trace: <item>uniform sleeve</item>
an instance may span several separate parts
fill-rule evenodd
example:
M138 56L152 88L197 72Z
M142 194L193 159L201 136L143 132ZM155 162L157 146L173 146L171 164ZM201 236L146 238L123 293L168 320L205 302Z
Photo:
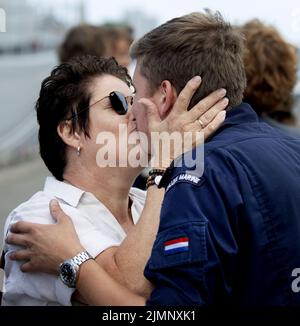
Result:
M165 306L188 305L208 305L214 303L230 301L232 296L233 281L237 272L237 257L238 251L236 230L237 226L237 217L243 209L243 202L236 182L231 174L224 169L222 173L208 168L202 178L196 179L189 177L188 173L177 174L170 182L171 186L166 193L161 212L161 221L158 234L149 260L145 269L145 277L156 286L146 305Z

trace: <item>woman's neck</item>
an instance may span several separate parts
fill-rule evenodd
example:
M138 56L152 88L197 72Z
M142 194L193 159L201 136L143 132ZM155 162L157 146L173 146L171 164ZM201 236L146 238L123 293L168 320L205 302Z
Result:
M128 170L126 174L123 168L102 168L100 172L94 173L85 169L66 169L64 176L64 180L77 187L83 190L91 193L108 208L120 224L125 224L132 219L131 218L128 208L129 204L129 192L135 177L134 173L132 176L128 175Z

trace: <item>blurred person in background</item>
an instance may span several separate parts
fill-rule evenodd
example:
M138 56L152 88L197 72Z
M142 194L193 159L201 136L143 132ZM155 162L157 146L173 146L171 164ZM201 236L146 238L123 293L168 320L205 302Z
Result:
M104 30L104 34L106 49L105 55L109 57L111 56L115 58L118 63L122 66L129 68L131 63L131 58L129 52L129 48L133 41L133 30L130 26L124 25L111 24L107 24L102 26Z
M249 21L239 28L245 36L245 48L243 57L247 79L247 86L244 95L244 101L250 104L260 117L266 122L273 126L281 129L291 135L300 136L300 131L297 127L297 123L296 118L293 112L294 106L293 90L297 81L297 52L295 47L284 40L275 27L266 25L257 19Z
M106 55L105 32L103 28L97 26L89 25L79 25L70 29L61 45L58 50L58 55L60 63L66 62L73 58L77 56L90 55L99 57L103 57Z
M127 68L130 66L131 61L129 51L130 46L133 41L133 31L130 26L114 24L108 24L100 26L90 25L85 24L76 26L70 29L58 50L58 54L60 62L66 62L73 58L73 57L87 55L93 55L99 57L114 57L119 64Z
M129 161L125 167L117 165L121 154L130 156L130 150L142 145L128 143L118 151L120 137L119 124L127 125L127 136L138 136L136 119L131 108L133 98L131 79L125 68L121 66L112 58L106 59L93 56L85 56L72 59L56 67L43 82L36 108L39 127L39 139L41 156L53 176L46 179L44 190L37 193L31 198L13 210L7 219L4 232L5 237L13 224L18 221L51 224L55 223L49 211L49 203L51 199L56 198L66 213L71 217L80 241L85 249L78 254L78 246L72 248L72 252L77 252L71 264L67 263L60 270L61 279L54 275L45 274L43 269L40 273L22 273L20 269L21 263L9 259L11 255L18 247L11 245L5 245L5 288L3 298L3 305L70 305L72 299L82 300L78 293L74 293L80 264L88 260L93 260L88 263L103 281L100 265L119 285L123 285L137 295L131 294L128 290L122 295L120 286L110 288L107 275L105 282L109 295L103 296L101 290L96 293L89 288L82 293L84 301L90 302L87 297L101 294L101 304L125 305L144 302L150 293L153 286L143 277L143 271L149 256L158 227L160 210L165 189L158 189L157 184L153 183L149 186L147 193L132 187L133 181L141 170L141 166L132 167ZM183 131L187 128L192 131L203 131L207 138L224 120L224 103L219 101L224 95L216 91L187 112L188 102L200 84L200 78L191 80L179 96L168 119L161 121L156 110L149 108L149 130L157 132ZM100 132L110 133L115 136L116 148L110 146L111 153L116 153L116 166L107 166L96 157L101 147L97 141ZM169 159L159 161L153 170L152 177L166 168L172 159L172 153ZM198 122L198 118L208 119L208 125L202 129ZM62 237L57 233L53 245ZM59 263L53 270L53 274L57 273Z

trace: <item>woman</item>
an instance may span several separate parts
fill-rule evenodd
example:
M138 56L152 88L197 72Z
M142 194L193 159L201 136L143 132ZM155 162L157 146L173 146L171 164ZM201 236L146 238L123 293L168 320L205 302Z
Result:
M99 143L103 133L115 136L116 143L109 148L116 156L116 162L127 153L137 147L128 142L121 150L117 151L122 140L119 136L130 138L138 137L136 121L131 109L131 80L125 69L119 66L114 59L103 59L87 56L61 65L54 69L49 77L44 80L36 107L39 126L40 153L45 163L55 178L47 178L44 190L34 195L31 199L14 210L7 219L5 230L9 230L12 224L19 221L37 222L43 224L54 224L48 206L51 199L56 198L63 209L71 218L79 239L69 243L72 252L67 248L59 258L53 256L51 276L42 272L50 272L42 269L37 273L23 273L19 271L21 263L8 259L17 248L8 244L4 249L6 261L5 266L6 279L3 303L7 305L71 305L71 297L82 300L75 291L75 285L80 286L84 268L89 267L96 278L100 278L101 289L96 298L89 298L96 292L87 287L83 290L83 300L91 304L142 304L151 290L151 285L143 276L143 270L149 256L158 226L159 216L164 190L156 187L151 176L146 199L144 192L130 187L135 178L143 167L102 164L107 162L107 157L100 155L106 144L99 149ZM202 130L207 138L223 121L226 101L218 101L225 96L216 91L190 110L186 111L189 101L200 83L200 78L194 78L188 83L167 119L160 121L152 103L146 100L140 102L147 106L150 130L157 132L178 130L178 121L195 131L201 131L199 118L209 117L211 123ZM91 259L79 267L81 277L77 275L72 284L62 278L65 284L56 276L59 264L64 260L72 257L85 250L96 260ZM162 174L174 156L155 160L157 170L152 173ZM66 239L64 234L55 233L55 239L50 240L56 253L55 244ZM25 250L10 258L23 258L29 253ZM27 262L22 267L22 271L27 271L31 264ZM126 125L126 135L118 126ZM161 157L160 152L154 152L155 158ZM8 242L13 241L13 235L8 235ZM210 111L205 113L211 107Z

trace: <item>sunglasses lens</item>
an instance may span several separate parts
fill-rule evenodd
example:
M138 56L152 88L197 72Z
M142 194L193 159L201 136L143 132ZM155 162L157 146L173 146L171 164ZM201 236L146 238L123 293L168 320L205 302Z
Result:
M127 113L128 109L128 105L125 96L121 93L116 91L109 93L109 99L110 97L111 104L115 111L120 115L124 115Z

